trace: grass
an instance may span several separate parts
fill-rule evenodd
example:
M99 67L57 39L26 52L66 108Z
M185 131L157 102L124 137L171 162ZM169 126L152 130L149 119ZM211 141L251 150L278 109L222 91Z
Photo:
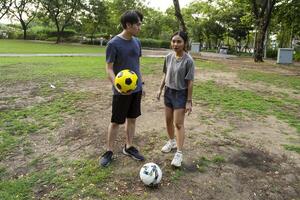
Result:
M107 196L102 186L105 180L111 176L111 168L103 168L99 169L97 161L95 159L91 160L64 161L60 161L57 159L50 159L51 163L52 163L47 170L41 171L33 172L20 177L17 179L1 179L0 184L0 200L27 200L39 198L56 199L64 199L97 198L102 199ZM34 193L32 188L36 188Z
M272 115L276 116L277 118L286 122L297 129L300 134L300 120L298 114L300 107L300 103L296 99L292 99L286 98L282 99L271 96L261 96L254 92L253 91L241 90L217 84L213 81L209 81L202 83L197 83L194 88L194 94L195 99L208 103L210 108L213 109L217 107L221 107L224 111L220 115L226 116L226 113L233 113L241 116L247 114L247 112L250 114L254 114L263 116Z
M82 93L66 93L64 94L59 94L55 97L53 101L42 104L38 104L20 109L15 109L5 110L0 113L0 125L1 129L0 142L0 160L2 160L6 154L21 143L24 139L27 134L33 134L41 130L46 128L49 130L54 129L59 126L63 123L65 117L81 111L76 103L81 100L87 98L90 94ZM27 145L26 149L30 152L30 147Z
M179 181L182 176L184 176L184 171L181 170L181 169L177 169L171 172L171 178L170 176L171 181L175 181L173 182Z
M49 53L49 54L54 53L104 53L105 51L105 47L87 45L61 44L57 44L50 42L33 41L15 40L8 40L0 39L0 53L12 53L27 54L31 54L36 53L34 54Z
M195 66L198 68L208 70L217 70L226 71L227 69L227 67L225 65L215 62L204 60L195 60Z
M272 73L268 73L256 71L242 70L244 71L239 71L238 75L240 79L255 82L261 82L266 83L269 85L274 85L281 88L290 88L296 90L299 94L300 88L300 81L299 77L293 76L288 76L277 74Z
M18 57L14 58L8 57L1 58L0 67L0 74L3 74L5 76L0 76L0 83L6 84L10 83L14 83L22 81L42 81L55 82L66 79L66 77L71 78L98 79L102 79L106 77L105 66L105 58L102 56L98 57ZM159 58L142 58L141 63L141 69L143 74L152 74L157 68L158 63L162 62L163 64L163 59Z
M300 154L300 146L292 145L285 145L287 144L283 145L286 150L292 151L296 152Z
M65 119L76 113L82 112L80 104L87 99L93 99L93 94L62 90L67 80L81 81L87 79L102 79L106 78L105 69L105 59L103 55L98 57L46 57L0 58L0 83L5 95L0 98L2 105L9 104L9 108L1 109L0 116L0 200L16 199L114 199L120 193L109 194L113 191L106 191L106 187L113 189L114 176L134 176L133 172L128 174L122 174L119 170L121 166L112 166L108 168L98 168L97 158L78 158L78 160L66 160L62 157L54 158L51 153L44 155L35 154L34 146L30 139L30 134L45 134L45 138L51 139L51 133L62 127ZM278 97L271 94L263 94L252 91L241 90L217 84L211 80L207 82L195 82L194 95L197 102L205 102L207 107L220 109L220 115L226 117L230 114L241 116L250 114L256 116L273 115L294 127L300 132L299 114L300 102L287 96ZM49 52L51 48L59 48L51 51L57 53L63 45L41 44L30 42L21 45L22 41L8 41L0 40L0 51L25 47L19 51L27 52L44 49ZM15 108L18 101L27 100L28 94L23 96L21 92L31 92L32 88L23 87L19 94L10 93L10 84L17 84L12 86L12 90L22 84L33 82L37 87L32 96L47 99L41 103L34 102L27 105ZM141 68L144 75L162 75L163 58L141 58ZM226 163L226 159L220 155L215 155L209 158L203 157L196 162L199 172L204 172L210 167L218 166ZM286 77L274 76L266 73L266 82L271 85L276 85L296 89L299 82L292 77L288 77L280 83L280 79ZM201 70L214 70L227 71L227 67L221 63L196 60L196 66ZM11 168L6 167L8 154L19 153L30 161ZM185 172L181 170L173 170L167 174L173 183L183 184ZM257 72L250 76L247 71L240 75L249 77L248 81L265 81ZM26 168L27 173L16 178L10 170L18 167ZM299 147L295 145L284 145L285 149L299 153ZM135 193L127 196L121 196L120 199L138 199L143 198ZM68 45L61 49L68 51L81 50ZM225 138L232 129L225 129L221 133ZM2 42L11 42L12 47L3 47ZM50 88L49 83L55 84L56 90ZM85 52L90 50L80 49ZM154 152L150 149L148 153ZM246 80L244 76L240 78ZM150 85L155 83L145 83ZM211 121L212 126L215 121Z
M47 81L52 82L58 80L66 79L66 75L69 78L75 77L92 79L93 78L105 78L105 62L103 57L33 57L20 57L14 58L7 57L1 58L0 69L0 73L6 76L0 76L0 82L5 83L9 82L32 81Z
M226 162L225 158L223 156L219 155L215 155L212 159L209 159L203 156L196 162L196 166L199 172L203 173L207 171L207 167L208 168L213 164L220 165Z

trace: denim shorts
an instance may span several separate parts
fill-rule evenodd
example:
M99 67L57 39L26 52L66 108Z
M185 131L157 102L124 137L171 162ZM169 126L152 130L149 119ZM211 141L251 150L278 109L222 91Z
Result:
M184 108L186 107L187 95L187 89L181 90L177 90L166 87L165 86L164 100L165 106L166 106L173 109L177 109Z

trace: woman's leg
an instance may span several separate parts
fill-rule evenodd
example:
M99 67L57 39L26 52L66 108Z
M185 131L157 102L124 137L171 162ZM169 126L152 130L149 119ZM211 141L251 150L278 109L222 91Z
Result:
M173 109L169 107L165 106L165 116L167 131L169 139L174 139L175 135L174 134L174 128L173 117L174 119L173 114Z
M185 109L175 109L174 112L174 123L176 139L177 147L177 151L182 151L184 142L185 134L184 125Z

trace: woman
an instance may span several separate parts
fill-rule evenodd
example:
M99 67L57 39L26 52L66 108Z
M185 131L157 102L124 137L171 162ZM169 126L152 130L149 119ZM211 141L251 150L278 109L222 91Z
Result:
M183 157L183 148L185 133L184 128L184 124L185 112L189 115L192 111L192 96L194 73L194 62L192 57L188 54L186 49L188 41L188 37L186 33L182 31L180 31L173 34L171 38L171 46L173 51L165 57L164 65L163 69L164 75L158 92L157 93L157 98L159 101L163 88L165 88L164 93L165 115L167 130L168 135L169 139L166 144L162 148L162 152L166 153L177 147L177 151L175 154L171 164L176 167L180 167L182 163Z

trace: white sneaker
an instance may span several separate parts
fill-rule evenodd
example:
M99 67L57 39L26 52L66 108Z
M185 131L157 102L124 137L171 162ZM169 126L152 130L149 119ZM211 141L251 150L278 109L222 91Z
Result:
M182 153L176 152L172 161L171 164L172 165L176 167L180 167L183 159L183 157Z
M162 147L161 151L165 153L167 153L171 151L171 150L176 148L177 147L176 142L176 140L170 140Z

